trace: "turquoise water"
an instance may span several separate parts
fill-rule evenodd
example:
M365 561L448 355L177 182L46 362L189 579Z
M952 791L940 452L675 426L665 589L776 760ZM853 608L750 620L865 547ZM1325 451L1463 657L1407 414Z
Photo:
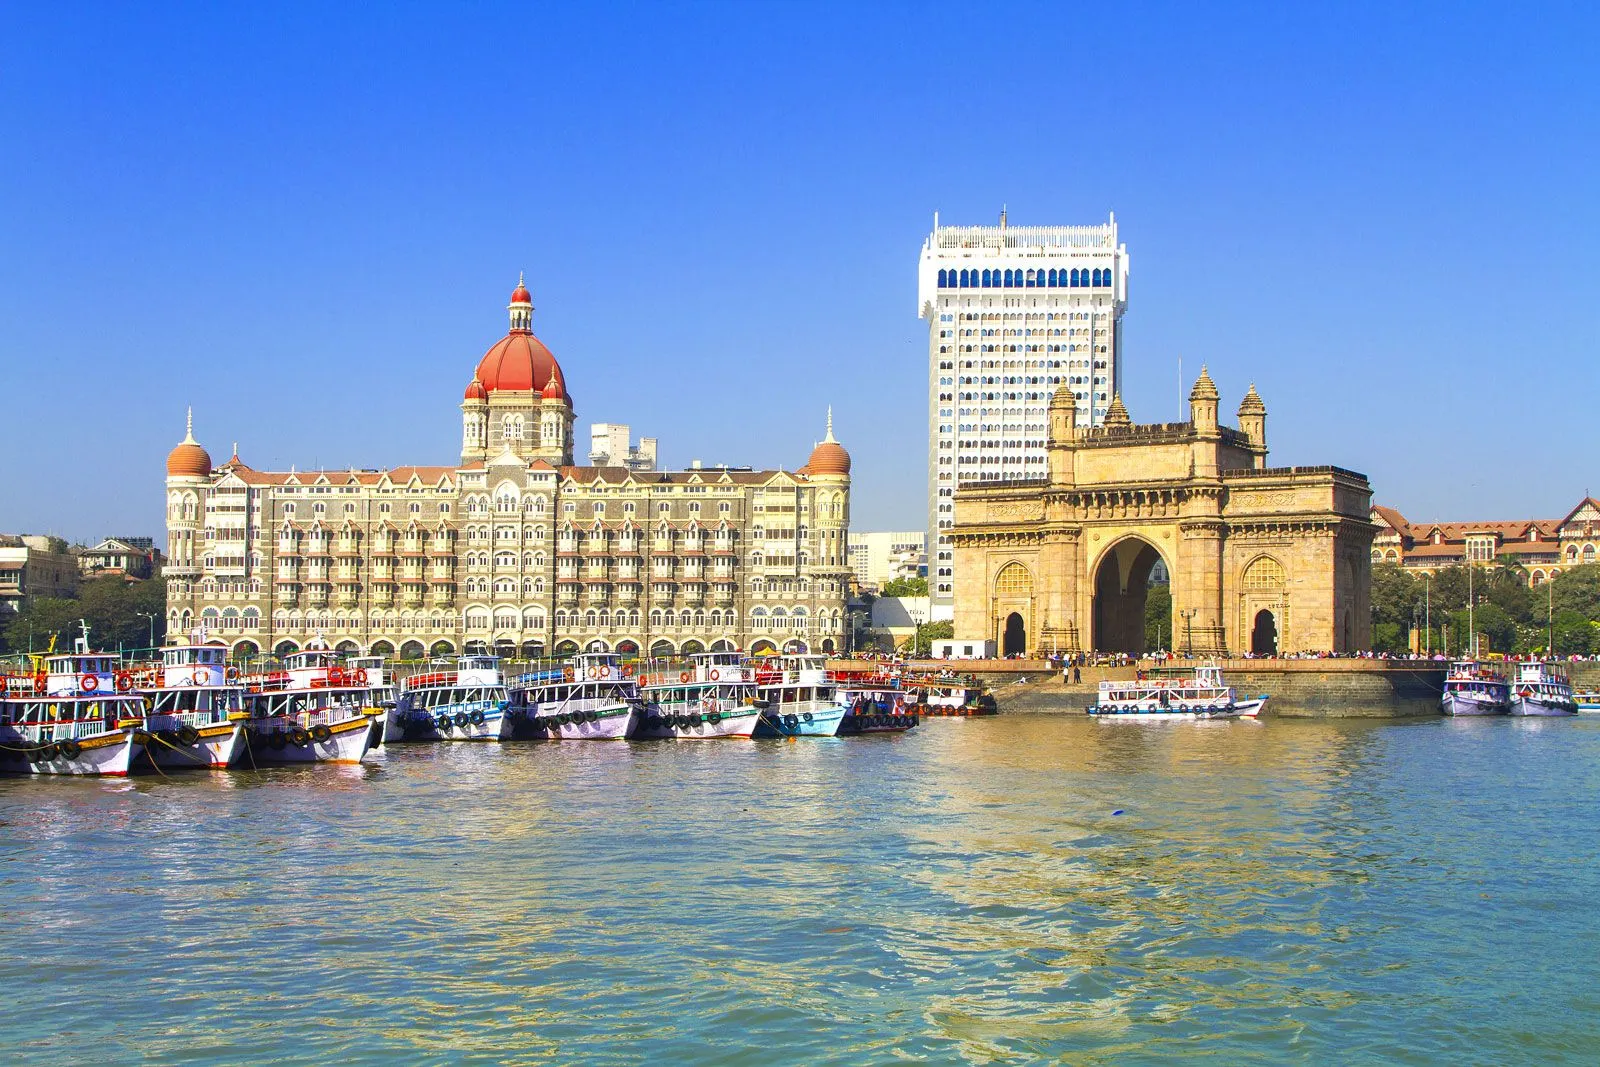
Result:
M3 1058L51 1062L629 1062L1148 1061L1211 1053L1218 1061L1591 1062L1600 1056L1600 876L1597 869L1600 720L1106 724L1076 716L932 721L906 736L792 742L528 744L394 748L375 764L108 782L0 779L0 894L6 906L0 973Z

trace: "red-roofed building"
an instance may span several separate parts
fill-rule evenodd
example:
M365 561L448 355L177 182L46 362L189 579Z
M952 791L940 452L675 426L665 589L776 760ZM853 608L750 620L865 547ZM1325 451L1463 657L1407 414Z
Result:
M662 472L574 464L572 429L575 411L566 373L532 331L533 299L520 280L509 304L510 331L480 358L460 402L464 435L458 464L359 470L257 471L235 454L216 467L191 431L167 458L169 632L180 636L202 625L239 655L293 651L320 635L340 649L413 658L483 648L521 657L603 649L634 656L672 656L723 649L842 652L846 630L850 459L831 427L800 470L715 468Z
M1600 502L1588 496L1561 519L1414 523L1391 507L1373 506L1370 519L1379 529L1372 548L1372 561L1396 563L1409 570L1429 573L1470 562L1486 564L1505 559L1521 567L1531 586L1538 586L1570 567L1595 563L1600 552Z

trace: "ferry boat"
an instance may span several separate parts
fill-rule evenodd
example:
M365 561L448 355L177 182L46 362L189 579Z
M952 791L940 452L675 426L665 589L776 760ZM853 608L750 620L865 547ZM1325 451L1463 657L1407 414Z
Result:
M360 670L345 668L340 656L323 642L315 642L306 649L285 657L283 670L258 675L246 680L245 708L247 712L245 761L252 764L327 762L358 764L370 748L378 709L371 707L367 679Z
M244 738L243 686L229 679L224 646L206 644L202 634L193 643L162 648L161 673L157 685L138 689L146 704L144 756L158 768L226 768L243 754Z
M1460 660L1452 663L1447 674L1440 700L1442 714L1454 716L1479 716L1507 714L1510 703L1509 684L1501 674L1473 660Z
M916 709L917 713L927 716L954 716L963 717L997 715L998 707L994 696L974 680L966 682L955 679L934 677L906 678L904 684L907 690L906 704Z
M132 689L131 675L119 669L117 656L89 652L87 625L71 653L36 657L34 674L9 676L0 702L0 773L43 774L126 777L141 748L140 735L145 725L144 702Z
M394 681L388 670L385 657L381 655L350 657L346 668L358 677L364 676L369 692L369 704L378 713L373 725L373 736L370 748L379 749L387 739L399 739L389 736L394 720L394 712L397 699Z
M837 691L838 700L847 708L838 731L838 736L850 736L871 733L902 733L916 727L921 719L918 713L919 704L914 700L907 705L905 692L896 687L867 685L841 682Z
M432 670L406 678L401 685L393 715L404 741L480 741L501 739L510 700L497 656L483 654L468 654L460 657L455 670Z
M507 716L509 738L520 739L576 740L583 739L625 739L632 736L641 717L642 704L637 683L617 653L581 653L568 664L534 671L517 678L511 686L511 706Z
M1517 679L1511 686L1510 715L1522 717L1541 717L1575 715L1579 709L1564 669L1541 661L1519 663Z
M1087 709L1088 714L1108 719L1161 720L1255 719L1268 701L1268 695L1240 699L1233 688L1225 683L1220 666L1208 664L1189 667L1153 668L1145 672L1145 677L1132 681L1103 681L1099 683L1097 701Z
M848 709L838 701L835 687L827 673L825 656L803 655L782 655L768 660L758 670L756 700L760 713L753 737L794 736L832 737L836 735Z
M1600 712L1600 691L1575 691L1574 698L1578 711L1582 713L1595 712Z
M714 652L692 655L690 669L654 668L638 679L644 710L634 736L641 738L711 739L752 737L762 715L757 705L755 669L738 652Z

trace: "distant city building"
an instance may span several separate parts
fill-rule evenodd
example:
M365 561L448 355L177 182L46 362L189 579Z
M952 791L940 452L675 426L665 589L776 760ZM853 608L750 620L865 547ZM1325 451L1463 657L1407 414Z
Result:
M1129 259L1126 246L1120 243L1114 214L1105 225L1010 227L1002 210L999 226L939 226L937 214L919 262L918 308L929 325L929 531L931 539L930 586L936 617L950 618L955 596L954 552L949 540L955 490L962 484L1044 477L1046 470L1047 406L1059 386L1065 386L1078 407L1079 427L1100 426L1122 380L1122 318L1127 305Z
M164 560L151 538L119 538L111 537L90 548L81 549L78 553L78 566L81 573L89 577L118 575L138 579L149 579L156 573Z
M78 564L66 542L62 538L39 535L0 535L0 605L12 613L24 609L37 597L70 598L77 595L79 574Z
M1595 563L1600 552L1600 502L1587 496L1562 519L1522 519L1509 521L1411 522L1393 507L1373 506L1370 519L1378 529L1372 549L1372 561L1395 563L1409 571L1432 573L1448 567L1472 563L1491 564L1503 558L1520 566L1530 586L1539 586L1571 567Z
M626 424L591 423L591 445L589 455L590 466L609 466L622 467L637 472L648 472L657 470L657 439L652 437L641 437L636 445L630 444L631 427Z
M930 597L882 597L874 601L871 608L868 642L883 651L893 651L916 635L917 628L930 620Z
M849 536L849 561L859 585L876 588L896 579L917 577L922 574L926 563L926 534L922 531L908 531L888 532L874 531L860 532L852 531Z
M321 636L340 649L412 658L486 648L508 656L566 655L579 650L613 650L629 656L673 657L700 651L837 651L846 644L847 538L851 459L831 430L797 471L707 469L641 474L624 466L574 465L574 407L562 369L531 329L532 297L520 283L509 301L510 331L483 355L460 403L462 442L459 463L368 470L257 472L235 455L218 467L190 431L166 460L169 631L182 633L201 623L237 655L290 652Z

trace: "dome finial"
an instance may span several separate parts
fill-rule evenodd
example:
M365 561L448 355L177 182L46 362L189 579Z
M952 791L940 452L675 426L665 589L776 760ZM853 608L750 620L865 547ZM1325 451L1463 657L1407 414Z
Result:
M186 433L184 443L197 443L194 439L192 430L193 426L192 410L192 406L187 408L186 419Z
M833 418L831 404L827 409L825 443L837 443L833 431Z

